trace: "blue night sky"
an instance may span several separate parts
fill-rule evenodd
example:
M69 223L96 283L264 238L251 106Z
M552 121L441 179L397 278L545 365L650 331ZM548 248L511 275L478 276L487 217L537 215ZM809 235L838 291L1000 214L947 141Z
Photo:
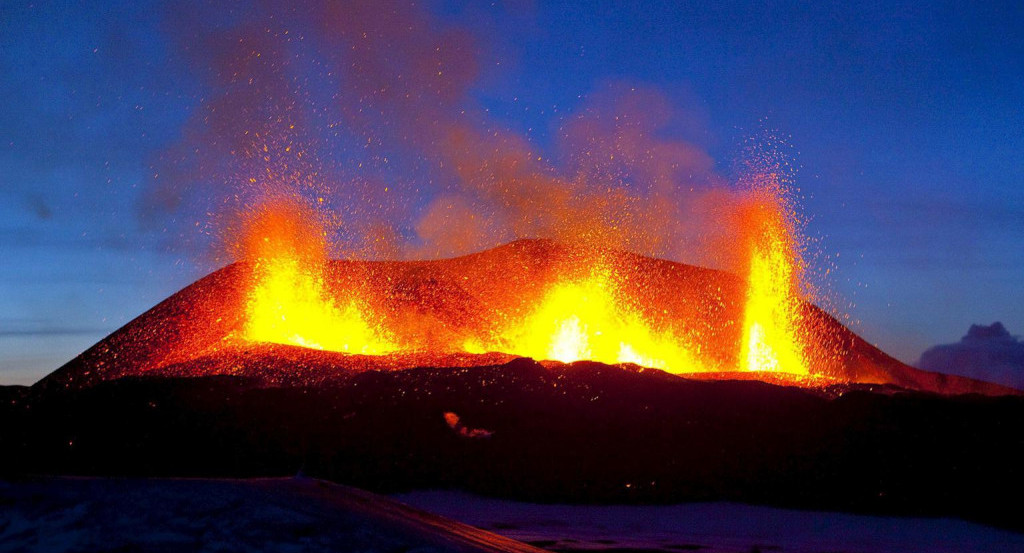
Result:
M464 100L486 113L490 124L521 134L543 156L555 155L554 130L603 90L618 83L659 91L676 113L661 131L703 149L726 175L746 138L771 128L791 146L808 232L828 261L833 311L850 314L852 328L894 356L912 364L927 346L958 340L970 324L1002 321L1011 333L1024 333L1024 7L1020 2L871 2L836 5L795 2L547 2L486 5L458 2L428 3L425 8L394 4L401 10L417 13L430 29L454 30L472 37L477 68ZM207 236L222 189L208 159L199 172L173 171L211 136L195 130L210 102L231 92L219 79L217 38L273 23L307 38L289 45L298 55L288 69L301 85L300 110L331 101L337 75L317 58L334 47L329 24L303 31L302 6L278 14L272 1L253 13L247 5L144 2L2 2L0 9L0 275L0 384L32 383L173 292L218 266ZM363 175L357 169L364 160L357 132L332 132L314 116L319 156L331 159L324 178L424 182L406 202L410 214L425 206L437 189L407 145L381 146L390 156L387 169L373 162ZM161 200L178 178L190 195L180 202ZM389 59L402 60L408 43L389 44Z

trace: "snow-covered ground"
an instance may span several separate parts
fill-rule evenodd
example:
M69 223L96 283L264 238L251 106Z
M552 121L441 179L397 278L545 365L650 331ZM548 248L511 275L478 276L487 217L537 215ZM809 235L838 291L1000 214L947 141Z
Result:
M0 482L0 551L70 552L75 551L331 551L445 553L540 553L523 542L561 552L609 553L758 552L1023 552L1024 535L953 519L878 517L716 503L663 506L587 506L539 505L483 498L459 492L417 492L388 498L331 483L303 478L228 480L180 479L40 478Z
M201 479L38 478L27 480L0 481L0 552L43 552L47 553L113 551L178 552L282 552L322 551L339 552L494 553L543 553L513 540L414 509L381 496L305 477L237 480Z
M954 519L884 517L796 510L723 503L703 503L666 506L587 506L541 505L483 498L459 492L436 491L395 495L395 499L416 507L518 540L552 550L622 553L699 551L705 553L732 552L859 552L884 553L931 552L1024 552L1024 535Z

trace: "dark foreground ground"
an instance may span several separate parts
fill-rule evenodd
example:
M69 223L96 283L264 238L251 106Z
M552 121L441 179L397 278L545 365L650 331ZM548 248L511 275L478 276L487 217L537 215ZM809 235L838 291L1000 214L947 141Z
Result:
M401 504L381 496L317 480L292 478L235 480L35 478L0 482L0 552L28 551L49 553L111 551L293 552L298 551L461 553L543 553L531 546Z
M394 496L404 503L557 553L749 553L753 552L816 553L834 552L853 553L957 553L961 552L1018 553L1024 550L1024 534L948 518L887 517L816 511L805 511L729 503L692 503L673 505L542 505L479 497L462 492L440 491L424 491Z
M1024 550L1024 535L953 519L898 518L801 511L723 503L703 503L665 506L596 506L544 505L483 498L460 492L416 492L390 498L310 478L240 479L153 479L39 477L0 481L0 551L62 553L104 551L249 551L290 552L294 551L460 553L541 553L530 545L558 553L743 553L760 552L817 553L841 551L851 553L904 553L908 551L1009 553Z
M746 381L695 382L654 371L639 372L587 362L549 370L526 359L500 366L362 373L324 386L266 388L243 378L122 379L79 390L8 388L0 390L0 472L8 477L30 474L238 477L305 474L384 493L443 488L535 502L640 504L719 501L865 513L957 517L1024 532L1017 505L1024 494L1024 401L1021 397L942 396L894 391L836 390L826 393Z

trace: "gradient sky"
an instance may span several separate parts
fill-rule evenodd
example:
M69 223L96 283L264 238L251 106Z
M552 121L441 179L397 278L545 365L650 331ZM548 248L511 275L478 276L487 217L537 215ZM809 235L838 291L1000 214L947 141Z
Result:
M724 170L734 163L743 140L769 127L786 136L793 151L808 233L835 267L830 277L834 310L851 315L853 328L894 356L912 364L928 345L958 340L970 324L1002 321L1012 334L1024 333L1024 7L1019 2L949 3L889 2L806 6L801 2L516 2L487 8L464 2L428 3L433 23L486 38L488 66L473 86L472 95L500 125L523 133L542 151L551 147L550 131L609 83L624 82L659 89L685 116L668 130L702 147ZM180 50L173 23L185 8L174 2L0 2L0 363L0 384L31 383L215 266L208 251L179 235L193 221L153 221L139 206L152 184L154 160L181 141L188 121L211 92L209 83ZM223 11L225 26L247 18L245 3Z

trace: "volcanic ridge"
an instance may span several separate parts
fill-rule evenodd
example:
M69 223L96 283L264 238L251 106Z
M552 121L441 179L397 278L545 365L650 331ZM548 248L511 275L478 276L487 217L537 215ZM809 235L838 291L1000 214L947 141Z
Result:
M360 313L333 305L328 312L372 323L368 346L331 341L338 336L286 321L290 311L270 311L280 342L249 340L259 263L235 263L204 277L148 311L32 387L0 387L0 474L233 477L304 474L383 493L428 489L453 489L528 501L582 503L668 503L724 500L813 509L961 517L1021 530L1021 519L1004 507L1024 494L1019 468L1024 459L1024 399L1015 391L984 382L914 370L874 348L820 309L806 302L799 306L807 373L744 369L745 282L732 274L611 250L594 251L544 240L527 240L451 260L406 262L330 261L315 285L341 298L358 289ZM651 324L613 339L626 345L611 353L678 352L654 338L680 335L694 356L678 356L656 369L642 363L528 358L515 352L531 346L519 331L543 328L557 283L587 281L595 265L615 266L614 287L582 286L591 305L579 309L599 319L605 315L593 305L615 306L605 293L613 288L630 308L626 315ZM603 334L575 319L558 319L557 336L600 355ZM403 334L375 334L385 328L404 329ZM480 344L501 346L498 351L479 351ZM319 349L326 343L349 351Z
M265 385L311 385L344 381L360 371L427 367L465 367L501 365L519 356L513 349L495 351L451 346L475 343L493 345L504 327L536 306L552 282L582 277L595 260L595 250L546 240L522 240L464 257L426 261L328 261L323 272L324 288L332 292L358 289L382 325L402 326L408 346L382 355L332 351L283 343L263 343L246 340L248 290L253 277L254 263L233 263L186 287L118 330L39 382L36 387L74 388L129 376L178 377L229 375L248 377ZM945 394L977 393L989 395L1012 394L1015 390L963 377L926 372L903 364L874 347L815 305L802 301L799 308L806 340L814 346L808 353L809 375L742 371L735 344L740 343L746 284L730 273L612 250L599 250L600 263L616 267L616 287L630 297L635 310L649 319L671 325L677 335L688 337L707 361L703 366L657 366L691 380L754 379L775 383L833 390L851 386L891 387ZM642 361L624 364L634 370L649 370ZM549 367L561 364L559 360L538 359Z

